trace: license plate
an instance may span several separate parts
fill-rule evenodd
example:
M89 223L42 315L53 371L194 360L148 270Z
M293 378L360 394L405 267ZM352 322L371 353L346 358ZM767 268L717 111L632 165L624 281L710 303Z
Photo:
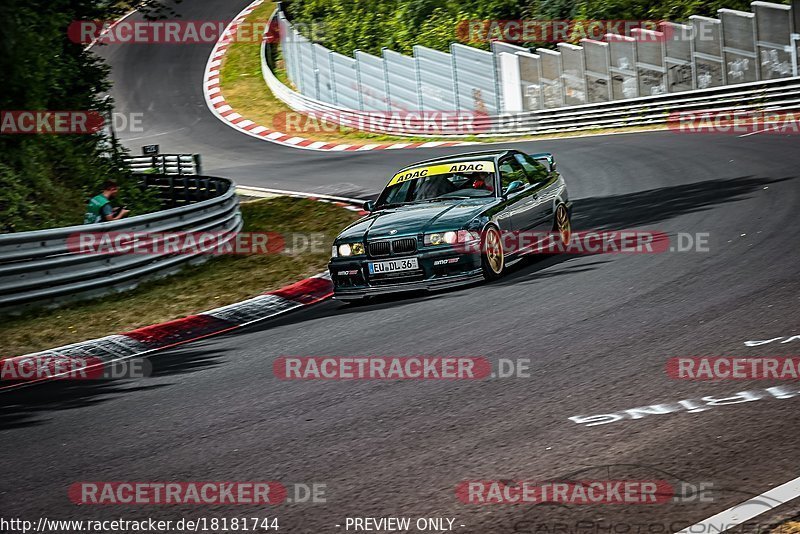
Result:
M408 258L406 259L402 259L378 262L370 263L368 265L370 274L380 274L400 271L417 270L418 268L418 258Z

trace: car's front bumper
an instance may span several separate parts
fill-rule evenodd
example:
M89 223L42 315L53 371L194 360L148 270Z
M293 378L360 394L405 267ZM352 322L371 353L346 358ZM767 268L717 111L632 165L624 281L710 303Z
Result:
M347 258L333 258L329 264L329 269L334 285L334 299L353 300L370 296L408 291L441 289L471 283L482 278L481 260L480 254L468 253L456 253L450 247L444 249L425 251L399 256L375 258L361 257L355 259ZM417 257L419 266L419 270L393 273L381 275L370 274L368 264L372 262L394 260Z

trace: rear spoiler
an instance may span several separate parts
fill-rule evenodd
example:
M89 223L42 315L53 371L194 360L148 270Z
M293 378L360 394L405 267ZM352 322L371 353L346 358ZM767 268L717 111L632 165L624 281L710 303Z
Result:
M540 153L530 154L530 156L536 160L546 164L547 168L551 172L555 171L557 166L554 157L552 153L546 152Z

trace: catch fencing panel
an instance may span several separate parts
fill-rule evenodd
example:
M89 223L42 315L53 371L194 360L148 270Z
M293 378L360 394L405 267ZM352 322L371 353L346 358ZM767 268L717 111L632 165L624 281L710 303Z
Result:
M335 104L335 91L329 50L323 46L318 44L314 44L314 62L316 67L317 75L318 99L327 103Z
M542 88L541 73L541 58L539 55L527 52L517 52L519 62L520 78L520 83L522 87L522 99L524 111L532 111L543 109L543 96L544 92Z
M281 47L281 50L287 75L290 81L297 87L299 87L299 71L298 54L296 48L296 43L297 35L296 31L289 23L281 11L278 16Z
M531 111L680 92L791 76L793 71L791 51L792 11L788 5L757 1L751 3L753 13L728 9L718 9L719 19L697 16L690 17L691 25L662 22L657 29L633 29L630 35L606 34L602 40L582 39L579 46L564 42L558 43L557 50L541 49L536 51L513 44L493 41L489 52L458 43L451 44L449 53L415 45L412 58L384 48L380 57L355 50L355 59L333 52L301 35L279 11L277 16L284 64L288 78L301 94L344 108L363 111L474 111L495 115L506 112Z
M750 4L756 15L756 35L761 79L767 80L791 76L793 71L791 53L787 50L791 45L790 36L792 29L791 10L790 6L757 1Z
M690 16L693 28L694 54L696 81L696 88L701 89L725 85L726 73L723 67L721 30L722 26L720 20L699 16Z
M515 53L501 52L495 56L495 60L499 65L503 73L502 79L500 82L500 100L502 109L504 113L520 113L523 109L522 87L520 75L519 57Z
M382 53L386 69L388 102L390 111L421 111L421 105L420 96L422 92L419 87L418 72L416 65L416 59L385 48Z
M635 28L631 32L636 42L636 66L639 92L639 96L649 96L667 93L666 82L666 69L664 65L665 48L664 43L665 36L662 32L645 29Z
M587 96L587 101L590 103L605 102L611 100L610 91L610 85L609 68L610 64L609 45L605 42L588 39L582 39L581 42L585 59L585 72Z
M579 46L567 43L558 43L558 48L561 54L561 60L562 82L564 90L564 100L566 105L579 105L587 102L584 60L584 56L583 49Z
M693 42L692 37L693 27L689 25L678 24L669 22L665 22L660 25L665 41L665 55L664 62L666 70L667 84L665 89L670 93L692 90L695 86L695 81L693 62Z
M607 34L606 39L609 43L611 62L610 72L611 76L612 98L615 100L639 97L636 67L636 44L633 38L616 34Z
M454 67L457 104L459 110L473 111L495 115L499 112L500 105L498 97L499 87L493 53L464 45L453 43L450 48Z
M362 109L365 111L388 111L388 101L386 89L385 71L383 59L373 55L357 50L356 49L355 54L358 76L358 85L362 100Z
M299 57L300 73L300 89L303 94L316 98L319 96L315 63L314 60L314 50L312 42L301 35L298 35L296 45Z
M542 89L543 101L543 107L547 109L560 107L564 105L563 91L561 81L561 66L560 53L545 49L536 49L540 59L540 77Z
M336 105L353 110L361 110L361 96L358 89L357 78L356 60L342 55L335 52L331 52L330 57L332 66L336 99Z
M753 82L759 80L758 67L755 43L755 15L752 13L726 9L720 9L718 13L722 22L723 50L727 80L728 84Z
M421 92L422 110L453 111L457 110L455 95L452 58L450 54L418 45L414 45L413 50L417 63Z
M503 71L500 60L500 54L505 53L511 54L516 56L517 52L522 52L529 53L531 49L498 41L492 41L490 45L491 46L491 50L495 57L495 62L496 74L498 86L502 87L506 80L504 78ZM503 100L504 91L501 91L499 95L498 101L501 108L507 111L512 110ZM524 86L521 88L524 99Z

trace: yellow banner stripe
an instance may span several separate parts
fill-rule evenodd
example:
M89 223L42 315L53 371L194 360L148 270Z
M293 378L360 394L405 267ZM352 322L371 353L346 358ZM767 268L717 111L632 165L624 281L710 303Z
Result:
M402 171L394 175L388 184L387 187L411 180L439 174L462 172L466 173L475 172L495 172L494 161L466 161L464 162L458 162L413 168Z

